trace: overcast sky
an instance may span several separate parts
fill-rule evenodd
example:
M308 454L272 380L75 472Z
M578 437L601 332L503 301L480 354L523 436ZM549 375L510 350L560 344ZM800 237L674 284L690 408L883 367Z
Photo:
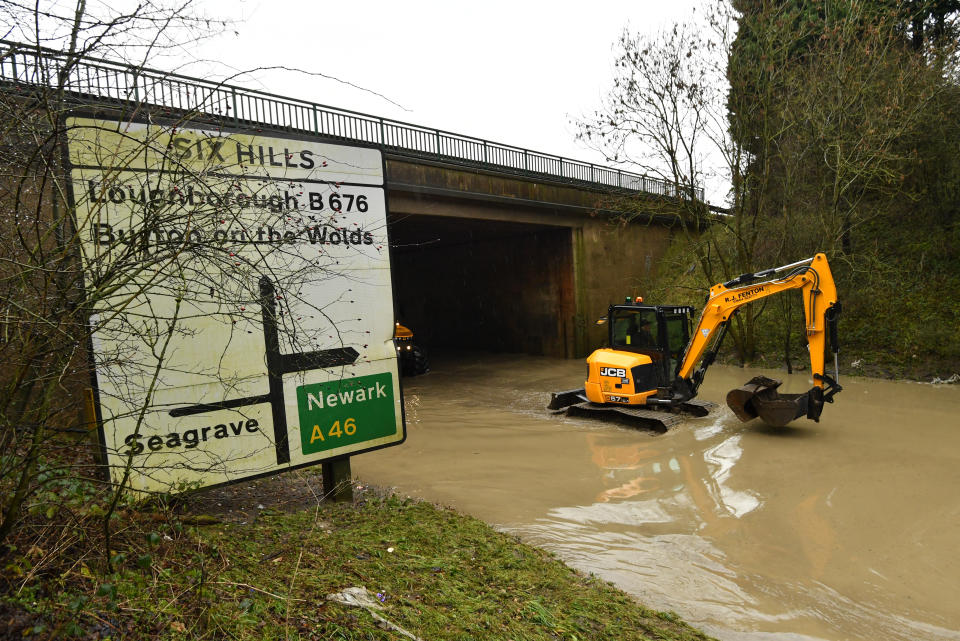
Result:
M212 16L225 16L238 21L235 35L232 28L216 39L191 46L186 54L210 61L183 71L199 73L204 69L239 70L275 66L295 67L334 76L386 96L390 101L334 81L291 72L265 71L239 78L234 83L276 93L592 162L604 162L601 155L578 144L570 120L595 108L611 80L613 46L622 30L655 31L677 21L690 21L696 0L646 1L535 2L490 0L475 3L414 1L400 2L257 0L200 0L199 7Z

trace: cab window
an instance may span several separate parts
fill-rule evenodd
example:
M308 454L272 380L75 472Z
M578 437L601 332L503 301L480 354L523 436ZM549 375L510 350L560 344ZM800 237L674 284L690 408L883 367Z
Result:
M658 325L655 311L640 309L633 310L623 309L614 310L611 341L613 349L626 349L632 351L638 351L657 350L660 343L658 337Z
M665 317L665 324L667 336L667 343L669 354L669 372L674 374L678 371L681 357L689 339L688 328L688 321L686 316L681 314L670 314Z

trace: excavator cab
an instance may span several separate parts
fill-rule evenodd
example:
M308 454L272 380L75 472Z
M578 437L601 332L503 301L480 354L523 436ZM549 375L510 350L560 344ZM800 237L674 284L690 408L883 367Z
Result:
M597 322L609 325L607 347L595 351L587 360L587 377L583 388L554 393L548 408L556 412L585 415L605 415L614 420L623 420L658 431L664 431L681 420L679 416L661 410L675 409L695 416L704 416L716 405L688 398L675 399L671 386L677 375L690 339L694 308L687 306L643 305L641 300L628 299L626 303L609 306L607 315Z
M609 325L609 346L615 350L646 355L652 359L655 387L668 386L676 375L686 346L689 340L694 309L687 306L645 306L638 303L610 306L607 317Z

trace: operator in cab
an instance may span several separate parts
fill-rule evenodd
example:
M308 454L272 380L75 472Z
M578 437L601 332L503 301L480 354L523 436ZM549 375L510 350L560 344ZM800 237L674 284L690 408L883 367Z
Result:
M651 326L651 322L648 318L640 317L634 329L628 334L629 338L628 343L636 347L644 348L656 346L656 342L650 330Z

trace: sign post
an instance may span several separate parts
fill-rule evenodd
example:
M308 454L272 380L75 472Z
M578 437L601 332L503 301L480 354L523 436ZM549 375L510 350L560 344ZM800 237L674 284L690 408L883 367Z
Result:
M352 485L351 481L352 477L349 457L344 457L322 463L323 495L325 499L337 502L351 502L353 498Z

